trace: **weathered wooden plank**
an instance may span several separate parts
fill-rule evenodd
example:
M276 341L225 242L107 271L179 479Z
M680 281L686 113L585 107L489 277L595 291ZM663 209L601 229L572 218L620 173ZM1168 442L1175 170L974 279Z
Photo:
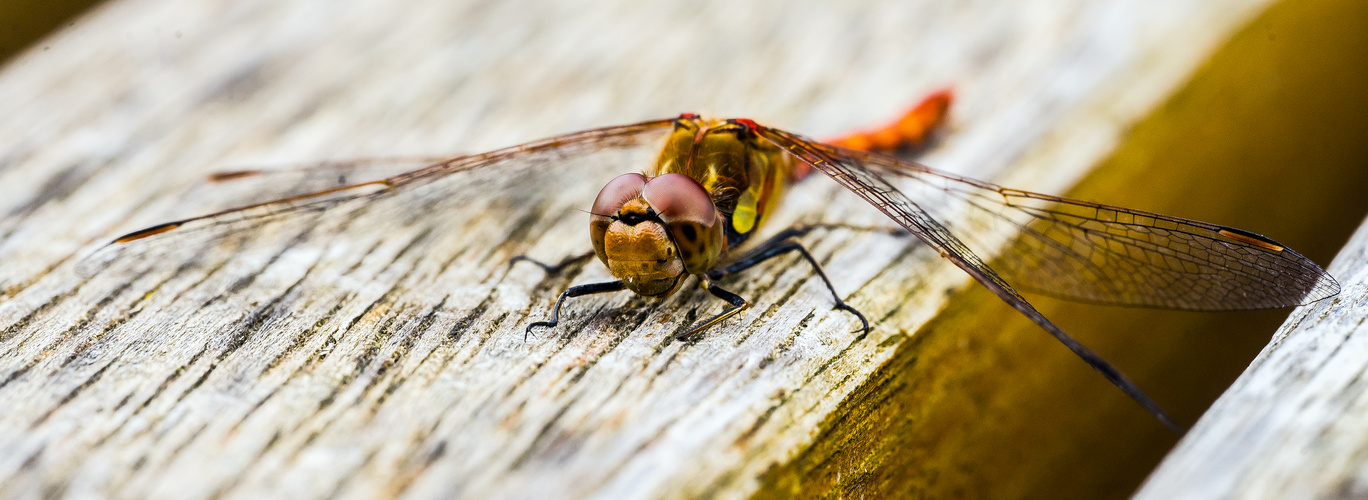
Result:
M1297 308L1233 385L1209 409L1144 484L1137 498L1358 498L1366 494L1361 455L1367 434L1359 423L1363 405L1357 386L1365 361L1362 344L1364 257L1368 225L1361 225L1328 268L1344 285L1344 291L1334 300ZM1323 92L1302 91L1304 106L1322 107L1324 119L1349 132L1348 137L1360 136L1368 126L1362 118L1345 121L1342 116L1362 116L1368 104L1354 96L1368 78L1368 63L1343 57L1368 50L1368 37L1356 27L1368 16L1368 9L1358 4L1279 5L1260 24L1284 26L1299 35L1276 37L1289 46L1278 58L1311 61L1297 64L1296 77L1319 82ZM1329 139L1342 147L1308 149L1292 162L1309 166L1336 157L1361 158L1363 147ZM1361 206L1336 203L1335 208L1353 215L1361 214ZM1331 128L1309 136L1334 135ZM1346 171L1359 170L1347 161ZM1350 183L1361 191L1362 181ZM1328 109L1344 108L1343 115Z
M124 262L87 280L72 271L78 249L141 225L300 191L320 180L283 176L249 184L205 185L208 172L227 166L355 156L480 151L560 132L698 110L740 115L819 136L882 119L923 91L952 83L961 96L954 133L929 162L946 169L1045 192L1068 187L1263 2L1019 3L987 7L892 3L730 5L451 3L178 3L134 0L111 3L0 73L0 96L14 107L0 118L0 199L10 215L0 222L0 400L0 495L52 493L190 497L280 495L657 496L742 495L756 488L760 473L809 444L817 424L940 307L964 277L907 238L836 230L807 239L851 303L879 321L872 333L858 336L802 266L769 265L738 287L756 307L695 344L670 341L673 331L717 307L701 293L683 293L660 304L623 295L576 302L564 327L524 343L522 326L549 313L549 302L565 285L606 276L593 265L558 280L501 264L514 254L553 259L588 248L578 211L605 177L553 163L550 172L513 179L497 172L459 199L429 199L441 211L395 214L411 205L377 207L302 237L303 226L285 224L206 248L191 240L149 261ZM805 183L776 223L825 220L879 223L878 215L826 183Z
M1364 330L1368 300L1368 224L1364 224L1328 269L1347 285L1337 299L1298 308L1235 384L1217 401L1146 482L1136 498L1361 498L1368 494L1368 475L1363 467L1363 456L1368 446L1368 428L1361 417L1368 400L1361 388L1368 363L1368 337Z
M1040 343L1040 330L985 292L972 286L920 330L819 425L821 436L798 456L765 474L765 498L828 494L891 496L915 490L933 496L977 498L1121 497L1136 489L1179 437L1132 413L1133 405L1053 346ZM1368 63L1345 55L1368 52L1368 33L1359 28L1368 17L1364 4L1285 2L1273 6L1239 32L1155 112L1131 129L1124 140L1070 195L1226 223L1272 235L1326 265L1368 213L1368 199L1361 197L1368 175L1359 165L1368 151L1368 100L1359 89L1368 84ZM1100 307L1032 298L1037 307L1129 373L1181 421L1194 422L1257 354L1290 310L1249 313L1200 313Z

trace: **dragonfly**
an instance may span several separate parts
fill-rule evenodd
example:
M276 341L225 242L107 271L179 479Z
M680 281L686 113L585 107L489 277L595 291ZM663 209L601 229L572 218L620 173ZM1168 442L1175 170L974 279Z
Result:
M173 246L166 238L189 233L225 234L255 226L269 219L356 209L391 198L446 199L480 179L450 180L457 177L501 170L533 171L607 153L635 150L647 151L621 168L637 170L610 179L589 208L591 251L550 265L520 255L509 263L528 261L554 274L575 263L597 257L615 279L567 287L559 296L548 320L529 323L525 332L557 326L566 300L587 295L629 291L646 297L667 298L691 279L728 306L677 335L686 340L746 309L750 303L718 282L781 255L800 254L833 297L836 308L852 315L866 331L870 326L867 317L843 300L814 256L797 239L820 225L795 226L761 241L754 239L789 187L818 171L864 200L1047 332L1169 428L1181 433L1182 427L1122 372L1046 318L1021 294L1021 290L1088 303L1212 311L1287 307L1315 302L1339 294L1339 284L1317 264L1275 240L1241 229L1143 211L1008 188L930 168L910 158L931 145L946 123L953 94L947 90L932 93L893 124L820 141L744 119L706 119L696 114L575 132L479 154L420 159L427 165L384 178L335 186L302 194L150 226L113 239L90 259L100 265L121 254L145 255L152 249ZM219 173L214 180L223 181L261 174L256 169Z

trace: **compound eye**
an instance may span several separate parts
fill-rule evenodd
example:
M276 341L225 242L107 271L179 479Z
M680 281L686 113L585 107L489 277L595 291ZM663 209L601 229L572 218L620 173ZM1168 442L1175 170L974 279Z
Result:
M641 196L648 179L638 173L627 173L619 176L610 181L600 192L595 200L591 210L593 214L606 217L616 215L625 203Z
M648 180L641 195L661 217L664 221L669 222L682 220L696 222L705 226L710 226L714 223L716 216L715 208L710 196L696 181L682 174L670 173Z

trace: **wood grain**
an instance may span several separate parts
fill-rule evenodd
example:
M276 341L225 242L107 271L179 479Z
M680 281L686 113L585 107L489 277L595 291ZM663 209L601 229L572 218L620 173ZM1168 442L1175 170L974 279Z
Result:
M1368 448L1368 429L1358 417L1367 403L1361 387L1368 359L1364 321L1368 299L1368 265L1368 225L1363 225L1328 269L1348 285L1337 299L1298 308L1235 384L1218 400L1147 481L1136 498L1287 498L1291 497L1356 498L1368 495L1368 478L1362 468L1364 450Z
M1236 383L1219 399L1146 482L1136 498L1358 498L1368 494L1368 478L1362 468L1364 450L1368 448L1368 430L1359 416L1367 403L1361 387L1368 361L1368 337L1364 333L1365 306L1368 302L1368 265L1368 225L1362 226L1328 269L1348 285L1337 299L1298 308Z
M811 444L818 424L938 310L966 278L909 238L843 229L806 238L846 299L878 323L861 336L806 269L792 261L766 266L735 286L755 307L693 344L672 341L671 333L720 307L698 291L657 302L623 294L578 300L561 327L524 342L523 325L544 316L563 287L607 276L595 263L558 278L502 264L518 253L551 260L589 248L579 208L606 177L552 163L519 175L489 171L415 197L427 203L378 206L321 222L299 217L221 239L161 240L167 249L122 261L87 278L74 270L83 252L116 235L157 222L287 195L334 182L337 173L273 176L258 182L208 184L205 177L220 168L363 156L477 152L577 129L670 116L685 110L739 116L820 137L889 118L923 92L951 84L960 96L954 132L927 163L1025 189L1055 193L1073 184L1126 130L1184 80L1216 44L1258 12L1264 2L1023 2L987 5L886 2L731 4L601 2L591 7L532 2L180 2L125 0L106 5L0 72L0 100L12 105L0 119L0 199L7 214L0 228L0 492L2 496L245 497L375 497L742 496L757 489L761 473ZM799 185L774 227L802 220L882 224L877 214L828 182Z

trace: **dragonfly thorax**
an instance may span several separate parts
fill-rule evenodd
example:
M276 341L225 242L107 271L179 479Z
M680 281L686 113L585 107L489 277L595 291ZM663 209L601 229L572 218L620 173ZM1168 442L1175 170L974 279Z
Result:
M595 201L592 212L591 237L596 255L627 288L642 295L651 296L667 295L678 289L687 274L702 274L713 265L723 250L721 224L712 200L698 183L683 175L671 174L648 178L640 174L625 174L614 179L605 186Z

